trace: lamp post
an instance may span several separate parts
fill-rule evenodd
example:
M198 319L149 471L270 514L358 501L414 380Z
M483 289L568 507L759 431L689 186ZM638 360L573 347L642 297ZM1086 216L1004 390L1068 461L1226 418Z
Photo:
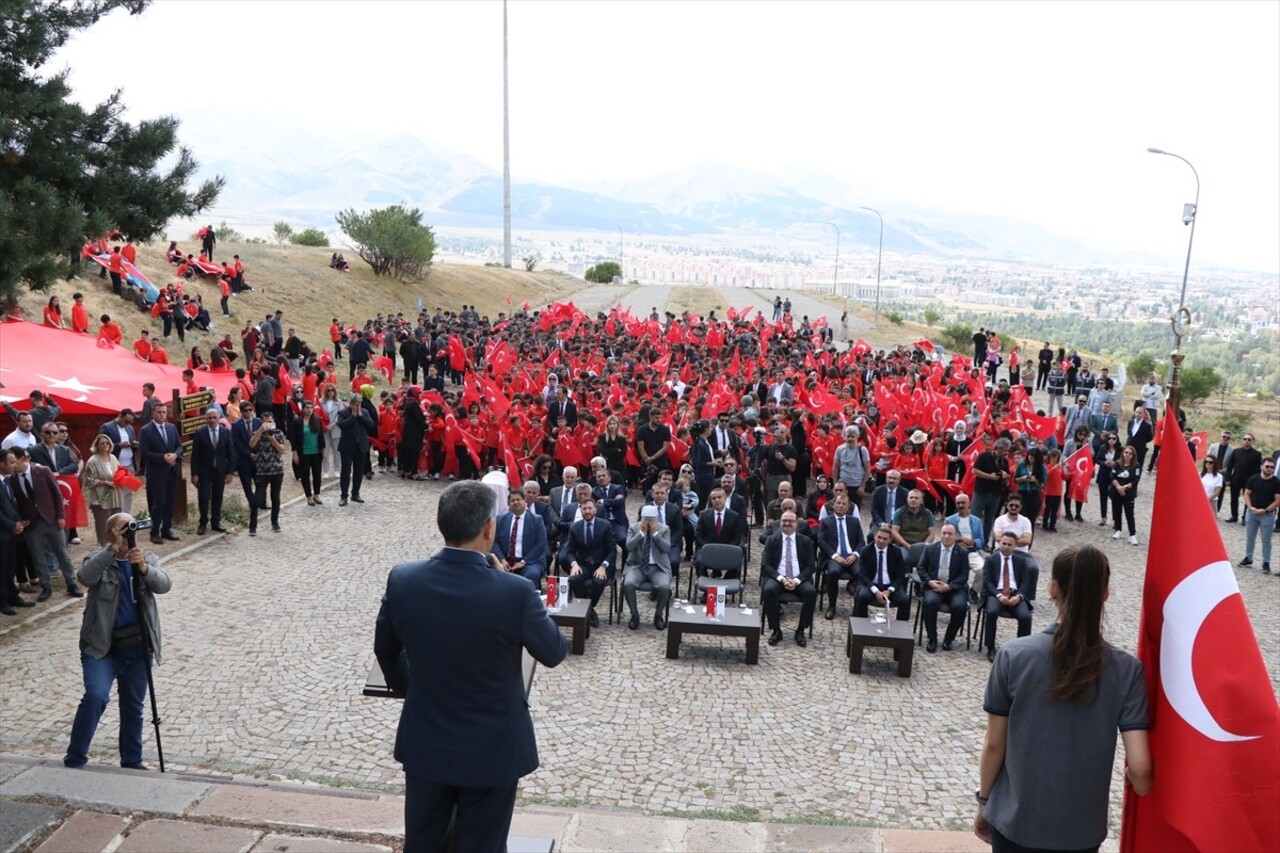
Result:
M507 7L506 0L504 0L503 7L503 209L503 268L511 268L512 257L511 234L510 164L509 149L509 108Z
M839 253L841 234L839 226L833 222L824 223L835 229L836 235L835 260L833 275L833 295L837 295L838 287Z
M1175 412L1180 411L1180 392L1181 367L1184 356L1181 350L1181 340L1188 330L1190 323L1190 313L1186 306L1187 283L1198 208L1200 182L1197 170L1187 159L1177 154L1153 147L1148 147L1149 153L1173 157L1182 161L1191 169L1196 182L1196 191L1194 203L1184 204L1183 215L1183 223L1190 226L1188 245L1178 309L1170 320L1175 340L1175 347L1171 357L1171 370L1169 382L1169 401Z
M879 315L881 284L881 268L883 241L883 217L879 211L871 207L861 206L860 209L872 212L876 214L880 222L879 243L878 248L876 289L874 316L877 323Z
M625 282L625 264L624 245L623 228L619 224L618 229L620 237L619 250L619 267L621 275Z

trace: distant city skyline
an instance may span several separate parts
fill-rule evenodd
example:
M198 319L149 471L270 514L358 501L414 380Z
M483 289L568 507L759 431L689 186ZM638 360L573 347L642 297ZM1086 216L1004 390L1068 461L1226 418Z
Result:
M1092 244L1179 258L1187 251L1181 207L1195 196L1194 178L1184 164L1145 152L1150 145L1181 154L1197 166L1203 184L1192 271L1200 263L1280 271L1280 4L1271 2L1013 3L552 2L511 2L512 168L515 176L561 183L600 183L647 177L711 160L776 174L811 167L900 202L1020 218ZM119 87L131 121L167 114L252 128L255 116L268 115L335 139L403 130L501 168L501 2L183 2L160 0L138 18L117 12L64 47L43 70L68 69L76 97L95 104Z

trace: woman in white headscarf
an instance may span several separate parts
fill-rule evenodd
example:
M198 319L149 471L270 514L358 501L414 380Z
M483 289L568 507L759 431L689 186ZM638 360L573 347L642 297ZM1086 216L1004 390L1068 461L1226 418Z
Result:
M973 440L968 435L966 420L956 420L951 433L951 438L947 441L945 449L949 459L947 479L958 483L962 481L968 469L961 453L969 447Z

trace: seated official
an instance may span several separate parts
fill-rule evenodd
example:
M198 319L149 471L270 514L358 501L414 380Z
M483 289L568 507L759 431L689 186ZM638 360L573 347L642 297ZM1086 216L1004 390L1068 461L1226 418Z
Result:
M844 483L837 481L832 484L832 500L824 504L818 514L818 518L819 526L831 513L834 500L842 494L849 498L850 504L850 513L854 519L861 521L861 517L859 508L853 498L849 496L849 489ZM859 547L866 543L857 543Z
M768 503L766 507L766 522L777 522L785 510L783 504L789 500L794 501L795 505L794 509L799 517L804 517L804 500L794 497L794 488L789 480L781 480L778 485L776 498Z
M868 614L868 607L874 604L887 608L892 606L897 608L897 619L903 621L909 619L910 595L907 585L906 560L901 549L892 543L892 530L886 524L876 530L872 543L862 549L858 560L859 572L856 587L854 617L865 618Z
M839 582L842 576L851 581L857 578L859 553L865 540L860 521L851 512L847 491L836 495L830 503L833 511L822 520L817 530L817 546L823 562L823 570L829 606L823 616L828 620L834 619L839 591Z
M895 543L906 548L919 543L933 542L935 518L932 512L924 506L922 492L914 489L908 493L907 505L895 511L892 521L892 538Z
M666 627L666 607L670 594L672 575L669 552L670 546L670 529L660 521L658 507L647 505L641 509L641 520L631 525L627 532L626 549L626 559L623 576L623 594L630 611L629 629L636 630L639 626L639 617L636 598L636 591L640 584L647 581L651 584L656 595L655 628L661 630Z
M669 528L671 543L669 550L670 556L670 567L674 578L681 559L682 547L685 535L683 514L681 506L670 499L670 493L666 484L660 481L651 488L651 504L659 510L659 520Z
M895 469L890 469L885 476L885 484L877 487L874 491L872 497L872 528L876 529L882 524L891 524L897 510L906 505L908 498L908 490L901 485L901 473Z
M802 647L807 645L806 631L812 623L818 593L813 582L815 560L811 539L799 534L797 514L789 509L783 513L779 521L779 530L767 539L763 550L761 566L762 588L761 596L762 608L771 631L768 642L771 646L779 644L783 636L780 626L780 597L783 592L790 592L800 597L802 606L799 623L794 636L797 644Z
M710 543L731 545L741 547L745 534L746 518L726 507L726 495L723 488L717 487L710 492L709 499L710 505L700 514L695 531L695 542L699 550L706 544ZM694 563L698 577L707 577L707 571L698 564L696 553ZM713 576L720 577L718 569Z
M746 486L742 484L734 474L727 473L721 476L720 487L726 493L725 506L739 515L744 521L744 537L745 533L747 514L747 491ZM734 461L726 460L726 466Z
M581 519L571 525L560 549L559 562L562 569L567 567L569 574L569 585L576 598L590 598L588 618L591 626L599 626L598 617L595 609L603 592L613 577L616 546L611 525L597 520L594 499L588 498L580 504Z
M1031 612L1032 602L1024 596L1023 589L1029 582L1030 559L1022 552L1017 550L1019 536L1011 531L1007 531L999 537L997 550L986 558L983 569L984 606L986 613L984 643L988 651L988 661L994 661L997 618L1002 615L1013 617L1017 622L1017 637L1030 635L1032 620Z
M497 531L491 551L498 559L500 568L506 571L520 574L531 582L535 588L540 588L541 580L546 571L549 557L546 528L542 518L529 510L522 490L511 490L508 499L509 511L498 516Z
M571 501L567 496L562 505L559 520L557 525L562 542L568 534L571 525L582 519L581 506L586 500L595 500L592 496L592 487L586 483L578 483L573 489Z
M610 522L614 530L615 540L625 541L628 529L628 521L625 510L626 492L625 485L612 479L611 473L605 466L593 470L594 485L592 495L597 505L597 517Z
M928 639L926 651L933 654L937 649L937 614L944 603L949 608L950 616L942 647L944 651L950 651L958 631L963 624L968 606L968 581L969 575L968 552L959 542L955 526L944 522L939 535L939 541L931 544L925 550L917 573L922 589L923 620Z

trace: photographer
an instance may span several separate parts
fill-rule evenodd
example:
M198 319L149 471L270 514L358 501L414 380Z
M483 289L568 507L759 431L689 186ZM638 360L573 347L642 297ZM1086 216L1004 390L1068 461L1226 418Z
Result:
M154 595L168 592L172 583L153 552L144 553L132 543L129 528L134 519L128 513L117 513L107 520L107 531L111 544L91 554L81 566L77 578L89 589L80 636L81 659L85 691L76 713L64 762L66 767L81 768L88 762L88 751L100 719L109 701L112 682L117 682L120 698L119 762L125 768L146 769L142 763L143 707L147 689L148 665L145 654L149 643L156 664L161 660L161 632Z
M254 453L254 472L256 500L251 505L249 536L256 536L259 509L266 508L268 495L270 499L271 525L273 532L282 532L279 523L280 499L284 473L284 459L289 450L283 431L277 428L274 412L267 410L262 414L261 425L250 438L250 446Z

